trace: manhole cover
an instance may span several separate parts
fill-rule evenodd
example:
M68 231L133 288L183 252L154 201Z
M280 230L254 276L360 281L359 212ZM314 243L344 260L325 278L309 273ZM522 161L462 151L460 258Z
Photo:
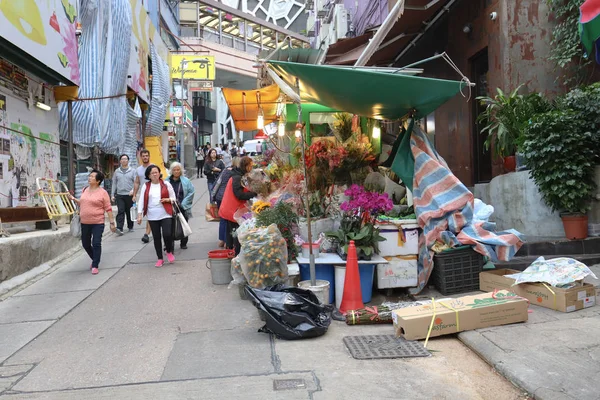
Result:
M398 338L393 335L367 335L363 336L347 336L342 339L352 356L356 359L386 359L399 358L422 357L430 356L430 353L424 348L422 344L417 341L408 341L402 338Z
M277 379L273 381L273 386L275 391L302 389L306 388L306 385L303 379Z

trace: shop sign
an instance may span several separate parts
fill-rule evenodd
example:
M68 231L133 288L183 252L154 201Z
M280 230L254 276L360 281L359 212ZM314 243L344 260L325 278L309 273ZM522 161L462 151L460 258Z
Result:
M191 127L193 126L193 113L189 106L187 105L186 104L185 113L185 124Z
M181 118L183 116L182 111L180 106L171 106L170 108L170 112L172 119L173 117L177 117Z
M188 89L192 92L212 92L214 89L214 81L190 81L188 85Z
M0 36L7 40L65 78L66 80L78 85L80 80L80 74L78 60L78 45L75 33L77 12L75 6L76 0L46 1L21 0L17 1L0 1Z
M202 55L186 54L170 54L170 60L171 78L181 80L182 72L182 62L184 59L188 61L186 66L183 70L184 79L197 80L215 80L216 69L215 66L215 60L214 56L200 54Z

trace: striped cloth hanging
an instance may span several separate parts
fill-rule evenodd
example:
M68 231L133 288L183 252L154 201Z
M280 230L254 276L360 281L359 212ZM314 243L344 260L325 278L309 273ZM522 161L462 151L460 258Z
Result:
M79 56L81 79L79 91L79 98L96 98L114 96L119 97L73 102L73 143L88 147L99 146L102 151L111 154L117 154L120 147L124 145L127 126L127 102L124 95L127 89L127 73L130 55L132 24L132 14L129 0L81 0L79 18L84 28L79 43ZM59 128L61 140L68 140L68 112L66 103L61 103L59 106L60 120Z
M495 224L487 222L473 222L474 204L474 196L460 180L451 172L443 158L435 151L424 132L415 124L410 141L411 150L414 157L414 172L413 187L414 203L418 224L424 230L419 239L418 288L411 289L411 293L419 293L427 283L433 268L433 253L431 249L437 240L453 247L459 245L472 245L474 250L488 257L493 261L509 261L523 244L522 235L514 229L495 233Z
M121 154L127 154L130 160L129 164L132 168L136 168L138 166L137 153L137 148L138 144L137 139L137 135L142 114L138 99L136 98L134 107L127 106L127 126L126 139L124 145L120 151Z
M168 64L160 57L156 48L153 43L150 43L152 66L152 96L149 115L147 120L146 131L146 136L162 136L164 123L171 96L170 85L170 70Z

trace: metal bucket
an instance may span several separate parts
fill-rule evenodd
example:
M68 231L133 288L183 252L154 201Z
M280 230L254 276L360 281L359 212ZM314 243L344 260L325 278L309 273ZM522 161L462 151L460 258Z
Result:
M329 294L330 289L330 285L329 281L323 280L316 280L316 286L311 286L311 280L306 281L302 281L298 283L298 287L312 291L317 297L322 304L329 304L330 295Z
M229 284L233 279L231 273L231 261L235 256L234 250L214 250L208 252L209 258L207 261L206 266L211 272L212 283L216 285L222 285Z

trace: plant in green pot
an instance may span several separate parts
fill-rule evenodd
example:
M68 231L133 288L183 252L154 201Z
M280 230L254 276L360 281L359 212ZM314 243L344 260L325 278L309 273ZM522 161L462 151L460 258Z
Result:
M484 126L479 133L488 135L484 145L487 151L491 148L496 155L503 158L505 172L513 172L516 167L516 153L521 150L524 142L524 132L530 118L535 114L550 111L551 107L550 102L538 93L523 95L518 93L523 86L521 85L508 94L497 88L497 93L495 97L484 96L476 98L486 107L478 116L476 121Z
M531 175L539 189L546 204L554 211L560 212L567 238L572 239L582 239L587 237L587 212L591 205L590 201L595 190L594 175L594 160L593 135L586 128L576 112L569 110L561 110L534 115L525 131L524 149Z
M378 243L385 240L380 234L375 225L376 218L380 215L392 209L393 205L387 194L382 194L366 191L363 186L353 185L343 193L350 198L341 204L340 208L343 212L340 228L335 231L328 232L327 236L337 239L338 243L338 254L344 259L346 259L348 247L351 240L355 241L357 249L357 254L359 259L370 260L372 256L378 252Z

